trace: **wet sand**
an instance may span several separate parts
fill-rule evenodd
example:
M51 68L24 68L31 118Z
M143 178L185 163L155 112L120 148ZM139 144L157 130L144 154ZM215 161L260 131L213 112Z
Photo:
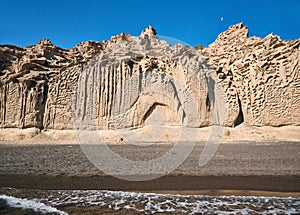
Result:
M289 196L300 197L300 176L183 176L164 176L158 179L141 182L126 181L109 176L95 176L77 177L49 176L25 175L0 175L1 187L9 187L31 189L71 189L90 190L88 189L104 190L150 192L161 193L186 194L203 195L241 195L245 196L250 195L256 195L267 196L269 191L278 196L287 197Z

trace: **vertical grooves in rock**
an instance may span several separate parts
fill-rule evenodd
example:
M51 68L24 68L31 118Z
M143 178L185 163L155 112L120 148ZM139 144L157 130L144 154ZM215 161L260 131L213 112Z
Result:
M110 71L111 67L109 66L107 67L106 68L106 76L105 74L106 79L105 92L106 97L105 98L105 102L104 106L105 112L105 118L107 118L108 114L108 110L109 98L110 78Z
M111 67L109 75L110 76L109 87L110 85L109 92L108 107L108 115L106 116L110 117L111 116L112 102L114 98L113 97L114 86L113 85L113 81L115 69L115 65L113 64Z
M91 121L92 120L95 121L96 117L95 104L96 104L95 101L97 97L96 98L96 94L95 92L97 88L97 82L95 78L95 67L92 68L92 72L91 76L92 74L91 83L93 84L90 84L91 88L91 93L92 97L91 99L92 101L90 105L90 114L92 117ZM93 122L94 125L95 122Z
M25 124L25 120L26 106L27 89L26 83L23 82L22 85L22 101L21 108L22 106L21 111L21 120L20 118L21 124L21 128L24 128Z
M121 93L122 91L121 100L121 110L124 110L125 108L126 99L125 88L126 90L125 81L125 74L126 72L123 67L123 62L121 62L121 90L122 88Z
M96 116L95 116L97 120L97 124L100 125L100 120L99 122L100 116L100 98L101 84L101 80L100 78L101 76L99 67L97 63L95 63L95 70L96 80L96 84L95 89L96 89L95 93L96 98L96 102L95 106L96 110L95 113L96 111Z
M52 113L53 113L52 118L52 127L56 127L55 126L54 122L55 124L56 114L56 109L57 111L56 107L58 100L60 88L60 72L58 75L58 82L56 86L56 92L55 90L56 94L54 100L54 105Z
M97 68L99 68L100 83L99 86L100 84L99 95L99 112L100 112L99 116L99 120L100 122L100 118L103 117L103 109L102 107L103 99L102 95L103 97L103 79L104 81L103 76L103 68L101 67L102 66L97 64Z
M7 96L7 88L5 83L2 88L3 95L1 96L3 96L2 105L1 103L2 109L2 123L1 123L3 128L5 127L6 113Z

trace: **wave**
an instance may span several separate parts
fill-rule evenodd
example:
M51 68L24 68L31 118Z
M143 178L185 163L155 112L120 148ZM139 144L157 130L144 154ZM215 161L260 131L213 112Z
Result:
M247 214L251 213L270 214L276 214L280 213L291 214L300 212L300 199L294 198L264 197L246 196L214 196L192 195L176 195L166 194L144 193L113 191L103 191L91 190L87 191L77 190L72 191L60 191L59 193L60 199L49 199L54 205L67 204L96 205L111 208L115 210L119 210L123 208L136 210L136 211L148 214L159 213L182 213L195 214L200 212L205 213L228 214Z
M97 190L30 190L21 190L11 189L10 193L20 195L21 192L23 196L28 192L28 198L35 196L33 199L38 209L39 202L46 203L41 206L45 207L49 210L57 210L56 208L62 209L70 207L77 207L86 208L91 207L95 210L100 210L104 208L115 211L132 210L144 214L164 213L169 214L179 213L186 214L234 214L296 214L300 213L300 198L265 197L247 196L215 196L193 195L160 194L150 193L128 192L119 191ZM57 213L66 214L62 210ZM52 206L47 208L46 204Z
M39 202L32 200L18 198L10 196L2 195L0 195L0 200L4 200L6 205L12 208L29 209L31 209L35 211L35 212L48 213L53 213L59 215L68 215L68 213L59 210L53 207L45 205L44 203Z

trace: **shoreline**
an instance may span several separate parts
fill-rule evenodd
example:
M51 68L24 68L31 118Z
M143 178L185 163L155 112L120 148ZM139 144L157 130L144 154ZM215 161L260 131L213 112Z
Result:
M300 196L300 192L285 192L273 191L253 190L222 190L217 190L174 190L157 190L159 191L153 190L152 192L156 194L172 194L177 195L175 194L184 195L194 195L213 196L245 196L266 197L279 197L286 198L290 197L295 198L299 198ZM142 191L136 190L138 191L131 191L134 192L144 192Z
M171 176L164 176L160 178L148 181L138 182L121 180L110 176L76 177L63 177L32 175L0 175L0 187L5 188L7 187L19 189L57 190L107 190L118 191L139 192L169 194L200 195L223 195L262 196L275 195L281 197L300 197L300 176Z

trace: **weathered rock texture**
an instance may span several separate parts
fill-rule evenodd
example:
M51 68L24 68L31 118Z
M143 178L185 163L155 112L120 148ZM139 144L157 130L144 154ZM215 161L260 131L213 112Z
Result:
M32 127L45 128L49 127L62 128L70 128L71 113L74 90L76 86L79 71L82 66L86 62L102 49L104 44L100 43L90 42L82 43L70 50L66 50L55 46L48 40L41 40L39 44L23 48L7 45L0 46L0 79L0 94L1 98L0 103L0 118L2 127L16 127L23 128Z
M241 23L230 27L227 31L220 34L214 43L209 46L205 51L206 55L209 56L209 62L214 66L222 85L225 94L227 111L227 124L231 125L242 122L252 125L262 126L266 125L273 126L278 126L291 124L295 124L299 125L300 119L300 39L292 41L282 41L279 37L271 34L262 39L257 37L248 37L248 28Z
M211 111L214 106L215 102L210 99L208 80L217 79L214 71L210 69L206 59L195 50L179 44L173 47L166 42L158 39L155 34L155 30L150 27L143 31L140 37L136 37L126 38L122 41L110 44L94 59L89 62L82 70L76 95L75 106L76 119L85 120L84 125L93 126L101 129L116 128L137 127L146 124L149 117L156 113L161 115L164 120L160 122L156 119L157 124L162 123L170 125L182 125L192 127L208 126L214 122L211 116Z
M300 114L299 46L300 40L283 41L277 36L270 35L263 39L254 37L248 38L248 29L241 24L229 27L226 32L222 33L212 45L202 51L194 50L179 44L173 47L157 38L155 30L149 26L138 38L123 33L103 42L89 42L80 43L72 49L63 49L55 46L48 40L41 40L39 44L24 48L8 45L0 45L0 120L2 128L23 128L34 127L42 129L74 129L74 116L92 126L99 129L134 127L147 124L152 115L158 113L163 115L165 123L172 125L183 125L191 127L200 127L223 122L214 120L213 111L217 105L217 95L211 92L224 95L226 111L225 125L232 126L244 122L250 125L266 125L277 126L289 124L299 124Z

